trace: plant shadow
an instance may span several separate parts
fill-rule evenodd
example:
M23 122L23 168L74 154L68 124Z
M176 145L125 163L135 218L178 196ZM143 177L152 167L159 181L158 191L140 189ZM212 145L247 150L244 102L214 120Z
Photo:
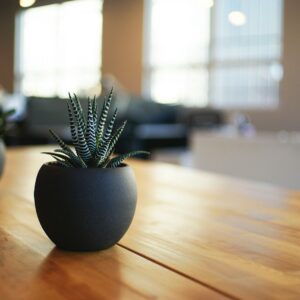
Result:
M36 273L36 278L41 283L40 287L45 286L45 293L49 293L49 297L77 299L97 299L101 298L118 299L120 295L120 283L121 281L119 267L118 248L116 246L106 250L94 252L72 252L61 250L56 247L50 252L41 264Z

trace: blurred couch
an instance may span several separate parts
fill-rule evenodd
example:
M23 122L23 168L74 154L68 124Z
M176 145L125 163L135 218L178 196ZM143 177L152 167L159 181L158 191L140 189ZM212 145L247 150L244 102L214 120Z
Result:
M144 149L151 152L156 149L180 147L187 147L189 133L192 128L205 129L210 129L220 127L224 122L224 118L222 112L210 109L189 108L179 105L173 105L163 104L152 101L139 98L132 98L124 115L123 118L128 120L128 125L119 143L120 148L115 150L120 152L138 149Z
M151 151L157 149L163 148L186 147L188 142L188 137L189 133L193 128L204 129L211 129L223 125L224 121L223 112L211 109L189 108L179 105L171 105L163 104L139 97L130 96L126 98L114 97L112 106L119 108L118 123L120 124L127 119L127 124L116 149L118 153L139 149ZM65 99L55 98L28 97L26 100L26 112L23 119L19 120L17 123L16 129L7 136L6 141L8 145L18 145L47 144L53 142L48 131L49 128L53 129L67 141L71 141L68 124ZM98 104L100 108L103 102L103 98L97 98ZM83 107L86 111L87 100L83 100Z

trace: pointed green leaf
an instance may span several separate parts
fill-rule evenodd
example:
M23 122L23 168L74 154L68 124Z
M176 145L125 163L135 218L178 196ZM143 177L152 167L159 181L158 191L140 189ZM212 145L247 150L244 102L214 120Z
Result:
M66 161L66 157L61 155L49 152L43 152L43 154L46 154L51 156L58 162L62 165L68 167L74 167L67 159Z
M60 153L46 152L42 152L42 154L50 155L51 156L56 159L57 159L57 158L62 160L70 164L74 167L76 167L76 163L75 165L74 163L69 157L65 155Z
M123 132L127 123L127 121L124 121L124 122L116 131L113 135L110 141L110 144L108 150L107 156L110 157L112 154L114 150L115 146Z
M100 144L95 157L98 161L96 166L100 166L106 162L111 154L111 148L114 148L115 145L124 128L126 124L126 122L120 127L119 127L115 133L115 134L111 135L112 133L112 128L113 128L117 113L117 110L116 110L112 119L109 125L106 130L105 134Z
M77 150L80 156L83 160L86 164L87 163L91 160L92 156L92 155L89 148L85 138L85 136L83 132L81 127L78 127L78 141Z
M85 125L83 117L82 108L79 101L74 93L74 100L69 94L69 100L74 114L77 127L77 144L73 146L75 146L77 154L82 158L85 163L86 163L90 160L92 156L85 137Z
M96 149L96 134L95 129L96 131L96 125L94 121L93 107L93 103L92 100L88 99L88 110L87 125L86 138L87 144L91 153L94 154Z
M97 102L96 97L95 95L92 101L92 104L94 120L95 128L96 126L98 117L98 113Z
M74 147L76 144L77 146L78 141L77 134L77 132L74 119L72 111L69 103L67 102L68 113L69 119L70 130L73 142Z
M71 159L73 164L83 168L87 168L87 166L83 160L82 160L80 156L76 156L72 151L71 153L62 149L56 149L53 151L57 152L62 153L66 155Z
M151 153L144 151L135 151L128 153L119 155L111 159L110 162L106 165L108 166L106 167L115 168L121 165L124 160L134 156L141 155L148 155Z
M110 106L112 100L113 92L113 88L112 88L107 99L104 102L100 117L98 121L96 136L97 145L99 144L102 139L106 122Z
M74 102L76 106L79 113L80 118L83 125L83 130L85 133L86 129L86 123L87 123L85 119L84 113L80 102L76 94L74 92L73 96L74 94Z
M69 102L73 111L74 118L77 126L77 128L81 128L81 130L84 134L86 130L86 126L82 110L82 108L77 97L73 99L69 93ZM75 93L74 95L76 96Z

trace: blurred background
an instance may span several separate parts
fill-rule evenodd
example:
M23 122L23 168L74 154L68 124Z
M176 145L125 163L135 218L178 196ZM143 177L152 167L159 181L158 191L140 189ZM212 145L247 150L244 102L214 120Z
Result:
M300 166L300 41L299 37L300 17L300 1L290 0L69 0L0 0L0 101L3 108L17 107L17 112L12 118L12 127L6 137L6 145L11 146L48 144L53 142L48 133L48 127L53 129L70 141L64 100L70 91L84 98L97 95L99 103L113 85L115 92L114 105L118 106L120 112L119 121L128 120L128 125L117 149L120 153L131 150L141 149L151 151L151 159L292 188L300 188L299 170Z

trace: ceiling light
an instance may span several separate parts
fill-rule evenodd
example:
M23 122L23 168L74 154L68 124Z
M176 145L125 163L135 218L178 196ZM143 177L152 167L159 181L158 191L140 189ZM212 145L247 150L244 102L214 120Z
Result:
M229 13L228 18L229 21L232 25L237 26L244 26L242 25L246 24L247 20L246 16L243 12L239 11L233 11Z
M31 6L37 1L35 0L20 0L19 3L20 6L24 8L26 8Z

